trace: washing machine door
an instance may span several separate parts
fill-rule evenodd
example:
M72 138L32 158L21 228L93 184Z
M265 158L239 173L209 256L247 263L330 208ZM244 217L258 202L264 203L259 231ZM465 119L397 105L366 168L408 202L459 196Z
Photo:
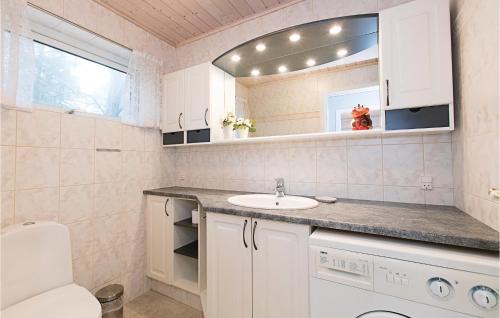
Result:
M371 312L363 314L362 315L357 317L358 318L410 318L408 316L396 313L384 311L373 311L375 312Z

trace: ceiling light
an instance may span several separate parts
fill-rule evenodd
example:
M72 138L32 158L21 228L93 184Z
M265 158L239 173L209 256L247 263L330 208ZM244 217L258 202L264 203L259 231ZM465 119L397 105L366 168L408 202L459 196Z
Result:
M237 62L241 60L239 59L241 59L239 55L235 54L233 55L232 55L231 59L233 62Z
M343 49L339 49L337 52L337 56L342 57L346 56L348 52L346 49L342 48Z
M292 33L294 34L290 35L289 40L293 42L295 42L299 41L301 37L300 38L300 34L296 33Z
M312 59L308 59L306 62L307 66L313 66L317 63L316 62L315 60L311 58Z
M329 34L335 35L341 32L342 28L342 27L338 25L334 25L334 26L330 28L329 32L331 33Z
M254 76L258 76L260 75L260 71L258 69L254 69L251 71L251 75Z
M264 51L266 49L266 45L265 45L261 43L256 46L256 50L260 52Z
M281 73L287 72L288 70L286 66L285 65L281 65L280 67L279 65L278 71Z

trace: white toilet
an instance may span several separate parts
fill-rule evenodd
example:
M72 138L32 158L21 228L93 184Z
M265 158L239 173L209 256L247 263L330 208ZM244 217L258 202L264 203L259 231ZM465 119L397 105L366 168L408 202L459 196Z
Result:
M69 232L66 226L52 222L27 222L27 223L10 226L2 230L1 235L1 310L0 317L5 318L30 318L39 317L62 318L101 318L101 306L95 297L86 289L77 285L73 281L71 249Z

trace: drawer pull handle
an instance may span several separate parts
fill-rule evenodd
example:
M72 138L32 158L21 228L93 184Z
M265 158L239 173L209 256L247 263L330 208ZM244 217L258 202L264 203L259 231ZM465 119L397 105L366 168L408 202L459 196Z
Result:
M169 198L167 198L165 202L164 209L166 216L169 216L167 209L167 205L169 201Z
M207 115L207 114L209 110L207 107L204 114L204 119L206 126L208 126Z
M246 244L245 234L248 221L249 220L245 220L244 222L243 231L243 243L246 249L248 246L247 242Z
M183 115L183 113L181 112L178 117L178 124L180 129L182 129L182 126L180 120Z
M252 237L253 245L255 250L258 250L255 240L255 233L257 225L257 221L254 222L253 233Z

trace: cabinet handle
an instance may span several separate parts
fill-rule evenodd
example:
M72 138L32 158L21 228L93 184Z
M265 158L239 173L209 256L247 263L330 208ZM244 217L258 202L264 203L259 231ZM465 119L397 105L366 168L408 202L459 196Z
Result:
M206 126L208 126L207 118L207 114L209 109L207 107L204 114L204 118Z
M256 245L255 238L255 233L257 225L257 221L255 221L254 224L252 238L253 245L255 250L259 250L258 249Z
M389 81L390 80L386 79L386 106L389 106L390 102L389 91Z
M169 198L167 198L165 202L164 209L166 216L169 216L167 209L167 205L169 201Z
M249 220L245 220L243 228L243 243L246 249L248 246L246 242L245 236L246 228L248 221Z
M178 117L178 124L180 129L182 129L182 124L181 126L180 120L183 114L182 112L181 112Z

